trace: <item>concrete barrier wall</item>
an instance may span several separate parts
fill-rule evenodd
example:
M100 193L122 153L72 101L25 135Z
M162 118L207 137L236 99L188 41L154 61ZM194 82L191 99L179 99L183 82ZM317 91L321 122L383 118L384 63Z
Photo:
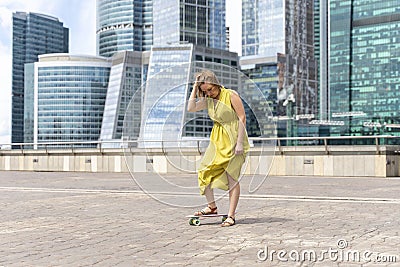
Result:
M82 149L78 151L59 150L49 151L32 150L26 151L14 150L0 151L0 170L27 171L48 171L101 172L146 172L169 173L195 173L202 157L196 149L181 152L181 154L167 153L154 149L150 152L138 149L127 152L120 149L104 149L100 151L96 149ZM285 147L272 153L262 153L254 147L249 153L244 169L244 174L267 174L275 176L303 176L301 175L347 177L356 176L379 177L388 177L399 176L399 156L389 147L380 147L378 151L375 146L342 146L338 148L331 148L328 152L326 148L316 147Z

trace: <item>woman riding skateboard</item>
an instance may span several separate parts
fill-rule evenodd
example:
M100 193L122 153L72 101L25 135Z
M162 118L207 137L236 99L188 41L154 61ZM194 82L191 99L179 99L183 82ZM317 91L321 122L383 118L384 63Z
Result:
M215 122L210 137L210 143L201 162L198 172L198 180L200 193L206 197L208 206L197 212L193 215L198 215L217 214L217 207L215 202L213 189L218 188L226 191L229 190L229 207L228 218L222 223L222 227L235 225L235 214L240 195L240 189L239 180L240 172L249 148L248 138L246 131L246 117L244 107L240 97L236 91L224 88L219 82L215 74L209 70L203 70L195 76L195 82L188 102L187 111L194 112L207 109L209 117Z

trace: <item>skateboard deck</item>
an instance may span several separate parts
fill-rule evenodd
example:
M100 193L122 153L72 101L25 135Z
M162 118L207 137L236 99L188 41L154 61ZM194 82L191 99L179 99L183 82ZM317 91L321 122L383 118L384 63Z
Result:
M225 221L228 217L228 214L210 214L206 215L187 215L186 218L189 218L189 224L195 226L200 226L201 222L200 223L200 219L207 218L222 217L221 223Z

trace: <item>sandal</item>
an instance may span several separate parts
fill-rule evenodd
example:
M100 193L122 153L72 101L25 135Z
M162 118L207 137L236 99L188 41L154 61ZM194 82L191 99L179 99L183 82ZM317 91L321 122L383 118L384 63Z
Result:
M227 227L235 225L235 218L234 218L231 216L230 216L220 225L223 227Z
M199 216L206 215L215 214L219 213L217 211L217 207L211 208L210 206L206 206L208 207L204 208L201 210L194 213L195 216Z

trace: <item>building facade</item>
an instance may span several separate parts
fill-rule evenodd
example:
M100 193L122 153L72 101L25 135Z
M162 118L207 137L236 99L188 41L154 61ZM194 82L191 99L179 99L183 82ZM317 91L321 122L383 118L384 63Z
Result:
M277 65L276 58L272 57L273 58L265 58L251 59L248 61L241 59L241 71L253 82L256 87L264 97L257 107L263 106L262 102L266 101L268 106L271 109L264 112L267 114L273 114L271 112L277 110L277 89L280 81L277 69ZM253 113L251 113L245 105L246 111L247 116L248 114L247 123L247 131L249 136L261 136L260 127L268 126L268 123L261 125L254 116L248 116ZM271 121L269 124L273 123Z
M398 0L391 0L383 2L375 0L367 1L354 0L348 1L330 0L329 66L329 114L331 118L338 118L344 122L343 126L335 129L334 135L351 135L398 134L397 126L400 122L399 102L400 98L400 13Z
M11 139L12 143L22 143L24 140L24 96L25 92L24 87L24 64L36 62L39 54L54 53L67 53L69 45L69 29L64 26L57 18L42 14L35 13L15 12L13 16L12 69L12 130Z
M225 0L177 0L171 1L153 0L153 23L154 45L178 44L181 42L187 42L195 45L227 50L227 31L225 22L226 18L225 5Z
M242 0L242 57L254 56L261 57L268 57L275 56L279 53L285 53L285 20L286 16L285 7L285 1L279 0L261 0L257 1L249 0Z
M329 14L328 12L329 8L328 1L322 0L315 0L314 12L315 32L314 41L315 39L315 57L318 63L318 90L319 100L318 102L319 118L326 121L329 117L328 111L329 103L329 96L328 98L329 87L328 83L329 79L328 65L328 61L329 31Z
M151 0L128 0L124 1L102 0L97 0L97 27L96 31L97 39L97 55L110 57L115 53L119 51L149 51L152 45L161 45L178 44L182 42L191 43L197 45L220 49L228 49L227 38L227 29L225 23L225 0L175 0L171 1Z
M125 50L132 51L149 51L153 42L153 0L126 0L122 1L108 0L97 0L96 5L96 13L97 19L96 26L97 48L97 54L101 56L110 57L116 52Z
M126 113L126 112L130 103L136 114L141 114L142 100L144 93L144 86L147 76L149 56L149 52L143 52L124 51L118 52L111 58L111 69L109 82L105 104L103 119L101 129L100 140L104 141L119 140L122 138ZM134 125L130 125L129 127L132 131L132 136L139 136L140 120Z
M67 54L48 54L39 56L39 62L35 63L33 69L34 81L26 83L34 86L33 90L28 90L35 92L33 94L25 104L27 111L25 120L34 125L31 134L27 135L33 137L33 140L25 140L26 142L38 144L42 143L59 142L79 142L83 146L85 141L98 141L100 133L110 73L111 63L108 58L89 56L75 56ZM87 144L87 146L94 146L97 144ZM31 70L33 66L28 66Z
M314 19L313 14L314 0L297 0L293 1L269 0L252 1L248 0L242 0L242 56L240 60L241 69L250 77L257 77L259 88L265 95L272 109L273 114L284 121L286 126L277 128L287 128L287 132L283 131L278 136L295 136L298 131L292 130L298 128L298 123L302 127L308 123L307 119L315 117L318 110L318 89L317 62L315 58L314 43ZM271 71L275 67L275 77L271 77ZM301 122L297 119L302 117ZM303 118L307 118L304 122Z

